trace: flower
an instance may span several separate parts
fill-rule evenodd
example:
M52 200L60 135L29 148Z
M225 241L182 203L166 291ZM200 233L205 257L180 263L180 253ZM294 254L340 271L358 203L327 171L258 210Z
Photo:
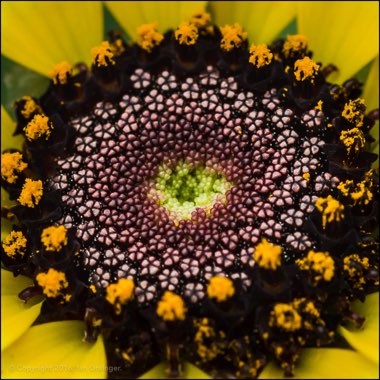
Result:
M90 377L96 376L100 376L104 375L104 367L105 363L104 358L105 358L104 349L102 343L102 336L99 336L97 342L93 346L80 344L80 339L79 337L81 328L80 323L67 321L62 322L51 322L43 324L38 325L29 329L24 335L20 337L19 341L12 344L4 353L4 359L8 360L3 368L6 372L7 368L7 364L10 370L12 362L17 364L17 359L21 357L23 360L24 370L27 371L34 368L38 368L38 362L34 359L30 359L34 361L28 362L28 354L31 352L34 352L42 347L46 348L46 351L51 352L51 348L53 347L57 350L57 346L63 350L55 351L60 355L55 357L49 357L49 363L57 363L57 357L61 357L65 346L69 350L75 353L76 357L79 352L83 353L83 355L87 360L92 361L97 360L93 358L99 358L99 365L98 369L94 369ZM169 173L169 178L167 178L167 169L163 168L159 176L163 181L158 181L157 185L163 184L164 185L161 193L157 192L153 194L153 196L157 195L159 198L161 195L169 206L166 207L170 210L172 205L175 213L178 213L178 208L173 202L173 200L179 200L179 195L177 194L182 194L182 191L177 190L182 188L191 189L197 189L198 192L198 187L193 186L189 178L199 177L199 182L203 181L205 184L203 188L206 190L197 194L197 200L194 202L196 206L201 205L208 205L211 207L214 205L219 195L224 193L224 191L220 191L220 189L225 189L229 187L229 182L233 182L234 177L234 173L226 173L225 177L230 177L231 181L227 180L226 182L223 182L222 178L215 177L215 173L206 171L202 168L200 174L188 176L188 172L192 172L194 170L186 164L179 168L177 166L173 168L174 174ZM304 324L304 328L308 330L307 323L315 323L322 327L321 321L319 315L319 311L315 312L315 307L313 304L307 303L299 299L295 299L292 303L284 304L276 304L281 306L280 308L275 306L273 310L274 315L270 311L270 315L279 316L274 319L273 326L280 329L284 326L288 326L289 321L285 318L288 318L286 313L281 313L281 311L288 310L292 310L293 319L293 323L289 324L293 327L289 330L296 331L300 330L302 325L300 319L302 318ZM319 202L321 205L323 216L325 216L325 221L322 227L327 230L330 224L339 221L339 219L343 218L340 207L334 207L339 203L336 199L335 201L329 198L325 200L321 196L322 201ZM315 63L310 63L311 59L297 63L294 68L295 79L301 82L303 82L309 79L313 84L314 78L317 82L319 66ZM63 290L68 292L72 291L73 297L76 295L74 291L80 289L72 278L69 278L69 272L67 278L63 276L63 272L58 272L60 273L55 273L55 276L52 280L49 276L49 281L53 281L55 277L56 278L60 279L65 278L65 280L58 283L52 284L53 288L58 288L60 295L58 302L65 305L69 300L64 297L71 294L70 293L66 294L66 295L62 293ZM316 355L321 355L324 360L323 361L327 363L335 354L340 355L338 360L345 360L341 358L347 359L347 362L351 362L356 364L355 360L361 360L363 365L365 363L367 370L370 371L371 369L371 361L366 362L365 359L359 359L350 351L344 351L336 349L319 349ZM287 191L295 191L300 187L308 186L306 185L313 173L310 173L310 170L304 170L305 168L308 169L308 165L314 170L312 167L313 164L308 162L306 166L299 165L296 169L298 170L300 175L297 178L292 176L286 184L289 189L288 190L284 188ZM95 59L101 59L100 64L98 62L98 66L104 66L113 65L115 61L113 56L118 54L118 52L122 51L123 47L122 45L117 45L116 43L117 39L116 38L114 47L112 49L109 45L105 47L103 45L104 54L97 53ZM18 337L28 328L30 324L40 312L39 309L40 305L35 305L29 309L23 310L23 316L19 322L21 327L23 331L18 330L17 334L20 334L16 337ZM75 252L74 246L66 247L66 241L64 247L62 244L58 244L56 252L50 256L48 251L46 256L47 260L51 260L52 256L57 263L59 263L64 259L70 259L70 252ZM97 329L102 322L97 318L99 317L96 313L96 309L88 308L86 311L86 321L90 324L90 328L86 329L91 339L91 333L95 331L95 336ZM89 287L89 291L93 292L95 295L97 291L99 291L100 287L105 285L101 281L105 281L107 286L109 284L108 280L106 276L102 266L96 266L96 271L100 270L100 274L101 275L97 274L99 278L93 277L93 282L98 286L95 286L95 290ZM320 281L319 270L313 268L317 268L321 265L320 261L313 261L312 265L308 265L307 270L310 277L310 283L319 283ZM27 289L21 293L26 300L34 292L38 292L38 288L32 283L27 283L28 280L21 279L26 282L18 289L12 294L17 294L20 290ZM343 134L343 139L348 148L348 153L351 158L351 152L354 156L357 151L362 149L361 144L357 145L355 142L356 140L350 136L347 137ZM358 275L354 267L350 267L349 263L356 260L352 257L351 261L347 260L348 269L347 270L347 276L352 279L353 283L352 287L358 286L359 289L362 284L356 285L355 279L357 278L362 280L363 276ZM224 240L226 245L229 250L233 251L236 238L233 236L234 230L226 230L226 236L220 238ZM295 247L300 247L300 244L308 245L307 239L301 238L301 240L297 230L294 234L293 239L289 239L289 244ZM288 218L290 221L288 224L297 226L299 215L290 212L283 216L282 222L286 225ZM88 364L86 367L86 361L81 360L81 364L83 367L73 365L71 368L77 372L73 372L70 369L70 376L74 373L74 377L78 376L82 377L83 375L81 368L86 368L90 368ZM142 260L142 271L146 270L149 274L154 275L157 265L154 261L149 261L144 265ZM334 178L329 178L321 176L322 177L319 181L315 180L316 186L320 186L323 192L325 188L330 183L334 183ZM61 75L61 70L60 70L56 80L59 84L63 84L70 79L71 71L66 69L65 74ZM98 10L91 14L92 7L86 4L82 4L83 8L87 8L85 13L92 17L92 20L99 21L100 26L99 14ZM234 45L236 45L238 40L239 46L234 47L239 47L241 43L244 43L245 38L243 33L241 33L241 37L235 40L234 36L228 36L232 42L228 44L229 48L233 49ZM355 333L349 331L340 327L341 334L344 335L349 342L355 342ZM309 26L310 23L305 22L305 18L307 21L307 12L299 12L300 29L303 24L305 28ZM16 60L20 60L18 55L23 53L26 49L17 49L10 52L8 51L7 55ZM281 27L281 23L276 23L276 27L278 24L280 28L285 25L290 20L292 16L292 12L289 12L289 19L284 13L282 8L281 11L281 21L285 22ZM372 54L371 49L363 48L360 44L355 51L356 52L361 50L364 50L360 52L362 57L368 57L365 59L369 59L367 54ZM150 288L144 287L145 292L139 292L142 300L141 302L145 302L149 301L148 295L152 293L148 289ZM368 353L363 343L362 342L357 344L357 351L365 353L363 354L369 355L373 358L373 352ZM273 353L278 357L276 358L281 358L281 356L284 351L284 347L278 345L273 348ZM363 183L367 192L371 190L370 184L372 176L368 173L368 179L364 178L360 183L364 182ZM307 360L301 361L301 366L297 374L302 377L302 371L309 371ZM120 352L120 356L127 362L131 360L131 353L126 349ZM136 78L133 82L136 88L139 83L144 86L144 80L148 79L143 77L144 73L143 73L140 78L137 72ZM274 224L272 225L268 225L264 228L267 228L277 239L276 235L280 232L275 224ZM273 374L276 371L272 365L270 365L265 368L263 373L260 375L264 376ZM185 209L179 211L180 216L178 219L175 215L173 218L178 222L184 218L184 216L188 215L188 208L185 207ZM81 36L81 40L85 41L88 36L95 39L96 33L92 34L88 31L82 31ZM253 242L256 236L253 231L248 230L243 232L243 235L247 234L248 240L249 241ZM350 203L352 198L344 199L345 193L341 194L337 193L335 195L340 197L347 207L351 207ZM262 143L262 136L253 134L254 140L253 138L253 142L260 148ZM82 235L78 236L83 240L85 239L86 233L90 235L91 227L92 226L88 226L82 229ZM59 130L60 120L52 120L52 124L54 127L51 132L53 137L54 132ZM113 231L109 231L102 235L104 240L104 244L107 244L107 239L112 239ZM270 208L264 205L257 209L257 213L264 212L266 218L266 213L270 212ZM229 259L227 254L225 256L222 250L221 254L220 259L223 263L223 265L227 265ZM97 208L95 203L88 206L88 209L84 210L84 212L96 212ZM312 141L310 146L306 146L305 148L310 150L317 149L317 153L321 147L314 143L314 146ZM355 62L353 59L351 64L347 70L345 65L340 65L348 71L344 72L348 74L350 69L355 71ZM65 339L66 345L60 342L59 333L64 330L67 334L65 332ZM99 115L97 116L102 116L109 111L112 117L112 107L105 111L104 113L104 109L99 108ZM180 304L180 308L183 312L182 298L181 300L175 299L174 307L178 307ZM185 276L190 270L189 274L192 271L195 264L189 262L188 269L184 271ZM315 127L312 124L316 119L310 116L309 119L304 119L305 123L311 122L311 128ZM273 203L281 202L281 197L277 196L273 192ZM115 12L118 4L114 3L108 3L109 8ZM310 206L310 200L306 197L301 204L305 204L305 209ZM221 305L216 305L218 307L225 307L225 302L234 302L235 298L232 297L230 300L221 302ZM270 42L269 38L264 38L260 39L256 37L258 43L265 42L269 43ZM276 102L277 100L276 96L269 96L267 100L269 104L271 101ZM40 202L40 197L43 196L43 189L39 188L37 196L38 196L38 202ZM240 135L242 135L242 131L238 129L234 137L238 140ZM319 260L322 256L323 261L322 265L326 265L326 260L327 260L325 255L318 255ZM316 351L309 349L310 351L305 352L312 358ZM322 108L322 110L318 109L321 113L325 104L318 102L317 107ZM72 164L70 167L70 172L75 174L75 165ZM47 269L45 272L39 273L39 275L43 274L42 278L47 278L48 273ZM47 57L44 51L42 51L39 56L43 62L43 57ZM285 142L290 140L292 137L294 140L294 136L285 135ZM351 194L364 194L359 185L357 185L360 190ZM171 274L167 275L168 280L175 278L174 273L169 273ZM79 59L85 58L85 55L80 55L79 53L79 57L71 62L74 63ZM63 133L65 139L70 140L70 133ZM57 185L61 184L65 184L62 177L58 180L60 181L56 181ZM265 6L258 6L257 12L265 10ZM30 198L34 207L36 202L37 201L32 202L36 197L32 194ZM189 201L188 197L191 195L186 195L186 199L181 199L181 204L186 203L182 201ZM110 146L106 146L106 154L112 153L110 149ZM368 323L372 324L375 319L377 318L371 319L371 316L367 321L367 325ZM207 323L202 321L199 326L205 329L205 323L208 325L208 321ZM137 246L137 251L135 252L136 260L138 260L139 246ZM268 270L272 270L276 274L277 265L275 265L274 268L268 268ZM172 85L176 82L170 79L168 82L168 86ZM241 9L241 15L243 18L245 14L250 14ZM200 257L207 256L207 252L200 252ZM254 121L260 121L260 117L252 116ZM4 280L9 280L9 275L7 272L4 276ZM271 32L275 34L270 37L275 37L275 35L279 30L277 32L271 27ZM92 149L90 144L90 148L85 144L83 144L83 149ZM199 297L193 294L191 294L190 298L195 296L195 301L198 301ZM65 374L62 376L67 376L68 368L62 370ZM9 338L7 345L10 345L14 337ZM251 23L255 27L259 28L259 22L255 23ZM15 303L15 297L11 297L7 299ZM22 63L31 62L30 58L27 60L21 60ZM107 74L107 73L99 71L100 77ZM354 204L354 206L357 201L356 195L352 200ZM212 190L208 190L209 188L207 184L209 184L212 183ZM25 223L31 219L25 218L23 215L22 220L25 220ZM108 138L103 135L100 130L101 138L106 139ZM330 13L325 11L322 15L324 17ZM229 84L231 89L234 90L232 81ZM57 200L51 199L49 205L52 204ZM171 252L173 258L178 257L175 253ZM54 146L60 149L63 147L59 144ZM260 188L264 189L266 184L262 183ZM316 9L314 11L310 16L315 17ZM50 378L49 368L45 371ZM99 44L100 40L99 38L93 45ZM18 325L18 320L13 319L12 323L17 323ZM355 87L351 85L351 90L355 92ZM160 102L157 97L156 101L158 102L155 105L160 105ZM284 139L282 140L277 140L279 144L283 143ZM119 17L120 13L115 13L115 17ZM231 24L237 20L228 20ZM264 135L263 137L268 139L270 135ZM95 4L93 8L99 7L99 4ZM133 233L129 233L127 237L133 236ZM66 56L61 59L69 59L70 57ZM91 256L88 257L89 264L91 267L90 260ZM365 262L360 260L355 263L363 263ZM266 336L264 331L263 336L264 342ZM15 367L22 372L23 368ZM79 179L81 179L79 171L77 174ZM216 188L214 185L215 183L220 183ZM45 133L46 137L49 138L49 133ZM1 299L5 301L7 300L6 296ZM221 331L220 339L224 338ZM124 100L129 104L129 98ZM112 215L106 215L106 217L112 218ZM73 236L68 240L73 242ZM231 350L237 350L233 345ZM272 15L271 17L278 17L275 11L275 16ZM66 131L62 126L61 132ZM26 342L30 343L33 346L28 346ZM322 35L318 29L318 36ZM160 191L160 188L156 186L156 190ZM244 218L248 218L247 214L244 214ZM114 251L111 257L115 257L115 253ZM315 369L313 366L313 376L315 373ZM50 371L53 370L54 366L50 367ZM39 47L35 44L29 45L35 47L33 46ZM36 64L34 59L32 65L36 65ZM288 321L284 324L283 322L280 322L284 320ZM210 30L205 30L206 35ZM227 91L225 96L230 96ZM63 162L62 165L68 164L67 162ZM68 12L72 12L72 8L70 11L68 6ZM146 20L148 23L154 20ZM230 34L232 28L228 28ZM232 96L236 96L232 90ZM190 97L194 94L190 91ZM223 122L222 116L220 120L222 124ZM64 222L68 225L68 219ZM331 265L328 267L331 273ZM330 274L327 279L327 280L331 279ZM173 331L177 331L176 328L173 327ZM305 367L305 369L302 368L302 362ZM14 268L15 272L20 269ZM154 40L159 42L160 38ZM317 276L315 276L314 271L317 272ZM324 52L329 50L327 49L323 49ZM186 49L184 51L185 56L186 58ZM50 132L50 129L43 129ZM287 200L286 195L284 198L286 202ZM374 298L370 296L367 298L371 299ZM239 21L243 24L243 19ZM371 59L374 55L369 55ZM150 101L154 105L155 101ZM225 115L227 110L223 110ZM83 128L83 124L78 124ZM366 200L371 197L366 196ZM368 312L363 314L368 316ZM44 312L42 318L41 323L43 321ZM283 117L290 116L285 114ZM132 121L128 120L129 123L133 123ZM45 300L45 305L49 305L48 304ZM184 315L181 311L180 316ZM246 99L248 104L249 99L250 98ZM280 121L282 122L286 124L286 121ZM66 214L66 217L72 215ZM24 258L21 258L21 264ZM331 42L332 38L327 41ZM353 44L351 40L350 46ZM259 62L259 60L255 60L255 62ZM36 70L37 66L33 66ZM280 250L276 250L276 252L280 252ZM42 267L42 263L38 263ZM122 270L122 266L120 266L120 270ZM300 270L304 270L303 266ZM256 14L257 19L260 19ZM352 54L351 49L349 54ZM226 88L229 88L228 83ZM131 304L128 301L127 305ZM9 327L13 324L8 324ZM239 342L240 344L245 343L243 342ZM28 368L28 363L31 365ZM186 91L184 95L186 98ZM147 99L148 104L149 103L149 99ZM222 257L227 256L226 259ZM95 302L94 307L97 306ZM134 33L133 30L131 29L132 33ZM216 13L216 14L218 18L218 13ZM312 30L310 36L312 36ZM39 106L35 108L37 110ZM92 178L89 175L88 178ZM20 178L24 180L24 177ZM193 194L193 191L189 192ZM347 194L351 196L349 192ZM41 200L42 203L45 200ZM245 285L249 287L249 284ZM352 316L356 316L353 313ZM6 332L9 329L5 329ZM361 375L365 375L363 372ZM337 58L337 63L339 63ZM269 64L272 63L268 61ZM44 72L48 71L42 70ZM108 117L110 115L105 115ZM359 137L359 142L361 141ZM62 142L60 140L58 143ZM56 211L54 209L52 212ZM364 268L366 266L363 264ZM215 307L215 305L210 306ZM178 318L181 320L183 318ZM212 327L207 327L209 329ZM370 376L372 374L369 372ZM294 97L297 99L297 96ZM128 27L131 25L130 23ZM315 28L314 34L316 30ZM310 41L312 40L310 37ZM7 51L5 48L5 52ZM342 63L345 61L341 61ZM41 68L37 69L41 70ZM222 93L222 89L220 92ZM296 106L300 106L299 104ZM207 210L207 206L205 209ZM15 208L15 212L17 211ZM325 357L322 355L326 355ZM45 358L41 359L44 360ZM227 62L228 65L228 59ZM112 132L111 135L112 138Z

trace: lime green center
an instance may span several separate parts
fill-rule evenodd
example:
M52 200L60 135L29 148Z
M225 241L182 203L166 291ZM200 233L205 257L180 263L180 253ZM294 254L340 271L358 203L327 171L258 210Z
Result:
M174 169L164 165L160 168L159 173L156 179L156 188L160 195L160 204L175 215L178 219L189 219L193 211L197 208L203 208L208 212L216 202L225 202L225 192L233 186L219 173L203 166L193 167L186 163L179 163Z

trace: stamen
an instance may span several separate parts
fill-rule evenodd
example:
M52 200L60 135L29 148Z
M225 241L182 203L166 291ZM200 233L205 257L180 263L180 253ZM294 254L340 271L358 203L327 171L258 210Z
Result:
M224 27L220 27L220 31L222 35L222 39L220 45L220 46L224 51L228 52L234 49L234 48L238 48L247 40L248 34L247 32L243 31L243 29L239 23L235 23L234 25L225 25Z
M185 319L186 309L183 299L179 296L169 291L165 291L165 292L161 299L158 303L156 312L158 316L160 316L163 320L168 321L183 320Z
M112 65L116 64L115 63L114 59L113 61L114 53L112 52L112 48L108 41L104 41L98 46L94 47L91 49L91 53L93 58L93 64L98 67Z
M199 35L198 32L198 28L193 24L189 22L182 22L178 27L176 31L175 32L175 37L179 44L189 45L193 45L195 44L197 40Z
M272 62L273 55L271 52L268 48L266 44L262 44L255 46L257 45L252 44L249 51L251 55L250 54L249 62L251 63L258 68L268 65Z
M27 240L21 231L11 231L11 233L3 240L2 245L5 252L9 257L14 257L18 255L20 256L24 256L26 247L27 245Z
M366 257L361 258L358 254L353 254L346 256L343 260L343 268L353 282L354 284L353 286L358 289L362 288L366 282L366 278L364 277L363 272L369 268L369 259Z
M320 66L308 57L307 56L303 58L296 61L294 65L294 73L297 81L303 81L309 78L310 78L311 83L314 83L314 79L316 75L318 72Z
M341 221L344 217L344 207L339 201L335 199L330 195L326 198L321 198L323 197L318 198L315 204L316 208L322 213L322 225L325 230L325 228L327 223L330 223L334 221Z
M65 61L54 66L50 74L51 79L52 78L53 82L55 85L60 84L65 84L67 83L69 78L72 74L72 69L69 63Z
M354 152L357 156L357 154L364 149L366 141L363 131L356 127L348 130L343 130L340 135L340 141L345 145L347 152L348 156L352 156Z
M28 140L31 141L35 140L41 137L41 136L45 136L45 138L47 141L51 134L51 130L53 129L53 125L49 122L49 118L45 115L39 114L40 115L35 115L34 117L27 125L24 129L25 134Z
M27 178L24 184L20 195L18 199L21 205L32 208L39 204L40 201L43 194L43 187L42 182L41 180L37 180L35 181L31 179Z
M41 237L41 241L44 245L47 251L60 251L63 247L67 245L67 229L62 225L60 226L52 226L45 228L42 232Z
M216 276L211 278L207 288L207 293L210 298L215 298L218 302L222 302L233 296L235 292L234 286L232 281L228 278L220 276Z
M19 176L15 173L21 173L25 169L26 169L28 165L22 161L22 154L18 152L13 153L6 153L2 154L1 159L1 174L2 178L6 180L9 183L15 183Z
M352 123L357 127L361 127L363 125L364 113L366 109L363 99L359 98L355 100L351 100L347 103L346 103L342 112L342 116L347 120Z
M311 250L305 258L296 260L296 264L303 270L310 270L318 274L313 278L317 282L321 280L329 281L333 278L335 269L335 265L334 261L330 255L326 252L316 252Z
M283 52L286 58L288 58L294 52L306 51L308 40L306 36L299 34L295 34L297 35L288 35L284 43L283 48Z
M150 23L148 24L144 24L137 28L137 33L139 38L137 43L140 47L148 52L151 52L153 48L157 46L162 42L163 38L164 38L162 34L157 31L157 23Z
M260 267L262 267L266 269L275 270L281 265L281 257L282 249L279 245L274 245L268 242L264 237L259 244L255 248L254 255L254 259Z
M50 268L47 273L40 273L36 276L36 280L39 285L43 288L43 292L47 297L52 298L58 297L64 293L60 292L68 287L68 283L66 279L65 273L56 270L52 268Z
M203 318L200 320L194 320L194 325L197 329L194 340L197 346L197 353L203 362L214 360L213 359L215 358L221 353L223 352L223 345L221 341L220 343L220 339L225 337L224 331L219 333L220 337L218 337L216 333L214 327L210 326L208 318Z
M36 103L32 97L28 96L24 96L15 103L18 103L24 101L23 109L21 111L22 116L23 116L27 119L34 113L42 113L42 110L40 106Z
M300 315L294 307L290 304L278 303L274 307L270 315L269 326L276 326L286 331L292 332L300 329L302 325L302 319Z
M190 19L190 23L191 23L197 27L199 30L199 28L203 28L209 25L211 21L211 15L205 11L201 9L202 10L199 10L192 15Z
M134 294L134 284L133 280L123 278L118 280L118 282L113 284L109 285L106 290L106 300L114 306L116 314L121 314L121 306L127 304L128 301L131 300Z

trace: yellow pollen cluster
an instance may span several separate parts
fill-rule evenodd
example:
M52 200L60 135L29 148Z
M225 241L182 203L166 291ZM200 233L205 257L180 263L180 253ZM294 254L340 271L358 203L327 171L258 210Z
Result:
M108 286L106 290L106 300L114 306L116 314L120 314L121 310L121 305L125 305L129 300L131 300L134 294L134 284L133 280L129 279L122 278L115 283Z
M326 252L316 252L311 250L305 258L296 260L297 265L303 270L309 270L315 272L314 280L318 282L319 280L329 281L333 278L335 269L335 265L334 261L330 255Z
M228 278L220 276L216 276L211 278L207 288L207 293L209 298L215 298L219 302L225 301L234 295L235 291L232 281Z
M347 152L349 156L354 152L357 154L365 147L366 139L365 141L364 133L358 128L356 127L351 129L342 131L340 135L340 141L342 141L346 148Z
M22 154L18 152L13 153L6 153L2 154L1 159L1 174L2 178L6 180L9 183L15 183L18 177L17 173L21 172L27 168L27 164L22 161Z
M125 46L124 48L123 42L121 38L117 38L111 45L111 48L112 52L115 56L119 56L120 55L125 51Z
M302 177L307 181L311 180L310 179L310 173L308 172L306 172L302 174Z
M340 182L337 187L342 193L344 196L348 196L354 185L354 184L353 180L347 180L344 182Z
M42 232L41 237L41 241L44 245L47 251L60 251L63 247L67 245L67 229L62 225L60 226L52 226L45 228Z
M168 321L183 320L185 319L186 309L183 299L179 296L169 291L165 291L165 292L161 299L158 303L156 311L158 316L162 318L163 320Z
M357 254L352 254L345 257L343 261L343 268L345 272L347 272L348 276L353 280L355 288L360 288L366 283L366 279L363 275L363 269L365 270L369 268L369 261L367 257L362 258Z
M363 99L358 98L355 100L350 100L349 103L345 104L344 108L342 112L342 116L347 120L352 123L354 123L356 127L360 127L363 125L364 113L366 109Z
M197 352L200 358L204 361L209 361L214 359L221 351L221 345L216 342L215 339L216 336L215 331L209 324L209 320L207 318L203 318L200 320L194 321L194 324L197 329L194 339L197 346ZM224 333L221 334L224 335Z
M262 44L256 45L252 44L249 49L250 55L249 62L251 63L258 68L265 66L270 64L273 58L273 54L271 52L268 48L266 44Z
M193 45L195 44L197 40L199 35L198 33L198 29L193 23L187 22L182 22L178 27L176 31L175 32L175 37L179 44L189 45Z
M99 67L104 66L108 66L109 64L114 65L115 61L113 60L114 54L112 51L112 48L108 41L104 41L98 46L94 47L91 49L91 53L93 58L93 64Z
M224 27L220 27L220 31L222 35L222 39L220 45L223 50L228 52L232 50L241 46L243 42L247 40L247 36L248 36L247 32L243 31L243 29L240 24L236 23L233 25L225 25Z
M276 326L284 330L289 331L295 331L301 328L302 324L302 319L300 315L294 307L290 304L277 303L271 313L270 317L269 326Z
M26 118L27 120L34 112L40 113L43 111L42 110L39 105L35 102L33 98L29 96L24 96L18 101L24 101L23 109L21 111L22 116Z
M286 58L290 56L292 52L297 52L301 51L306 50L308 41L306 36L299 34L295 34L297 35L288 35L284 43L283 48L283 52Z
M21 205L26 206L32 208L39 204L40 201L43 194L43 185L41 180L37 180L35 181L31 179L27 178L24 184L20 195L18 199Z
M255 248L254 255L254 259L257 264L262 267L266 269L275 270L281 265L281 259L282 249L279 245L274 245L268 242L264 237L259 244Z
M344 207L339 201L335 199L330 195L326 198L321 198L323 197L318 198L315 204L316 208L322 213L322 225L324 229L327 223L330 223L334 221L341 221L344 217Z
M53 82L55 85L60 84L65 84L68 82L68 78L70 77L72 73L72 69L69 63L65 61L58 64L53 67L51 72L50 73L50 77L52 78Z
M10 257L14 257L17 255L23 256L25 254L25 250L27 245L27 240L21 231L11 231L11 233L3 240L2 245L5 253Z
M306 57L303 58L296 61L294 65L294 73L297 81L303 81L309 78L310 78L312 84L314 81L315 76L318 72L320 66L313 61L313 60L306 56Z
M199 10L192 15L190 19L190 22L198 28L204 28L209 25L211 21L211 17L209 13L208 13L203 10Z
M44 136L47 141L51 133L51 129L53 129L53 127L50 122L49 124L49 119L47 116L40 114L36 115L35 115L33 119L24 127L24 131L27 138L30 141L36 140L42 136Z
M43 292L47 297L51 297L53 298L63 294L60 291L68 287L68 283L66 279L65 273L56 270L52 268L50 268L47 273L39 273L36 277L37 283L43 288Z
M159 45L163 39L164 38L162 34L157 31L157 23L150 23L148 24L144 24L137 28L137 33L139 38L138 40L138 44L140 47L148 52L151 52L154 47Z

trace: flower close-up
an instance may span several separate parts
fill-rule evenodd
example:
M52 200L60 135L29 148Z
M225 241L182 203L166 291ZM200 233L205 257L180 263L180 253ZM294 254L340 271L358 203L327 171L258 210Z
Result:
M1 378L379 378L378 141L379 100L378 57L379 3L374 1L333 2L105 1L5 1L1 3L2 52L1 167L2 202L1 281Z

